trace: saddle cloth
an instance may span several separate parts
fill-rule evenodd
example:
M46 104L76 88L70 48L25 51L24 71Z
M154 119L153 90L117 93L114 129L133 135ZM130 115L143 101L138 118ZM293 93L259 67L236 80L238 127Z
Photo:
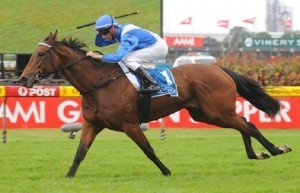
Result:
M177 86L176 84L173 76L169 69L146 69L149 73L157 82L161 88L161 90L156 92L151 93L151 97L157 97L167 95L169 95L173 97L178 97L178 93ZM139 77L130 71L127 66L125 66L122 62L118 62L123 71L126 75L127 77L136 89L137 91L141 91L142 89L142 85L140 77Z

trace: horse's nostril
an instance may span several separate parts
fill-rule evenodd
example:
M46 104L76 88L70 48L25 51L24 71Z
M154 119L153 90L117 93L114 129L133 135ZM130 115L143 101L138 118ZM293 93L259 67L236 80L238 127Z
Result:
M19 80L19 81L22 85L22 86L26 87L28 82L28 79L25 77L21 77Z

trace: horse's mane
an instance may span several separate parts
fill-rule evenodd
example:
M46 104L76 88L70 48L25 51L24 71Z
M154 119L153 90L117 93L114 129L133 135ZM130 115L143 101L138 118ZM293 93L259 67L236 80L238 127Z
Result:
M73 49L74 50L78 51L84 54L85 54L88 52L84 49L82 49L88 46L83 42L75 38L74 40L72 37L67 38L69 39L65 38L64 39L60 41L56 41L57 44L64 45L68 47Z

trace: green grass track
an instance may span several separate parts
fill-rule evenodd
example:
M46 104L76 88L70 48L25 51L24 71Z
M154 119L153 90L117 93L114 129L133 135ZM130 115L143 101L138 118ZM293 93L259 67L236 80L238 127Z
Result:
M0 144L0 192L23 193L82 193L102 192L107 193L129 193L133 192L140 193L150 192L161 193L194 192L205 193L212 193L216 192L229 193L233 192L240 193L264 192L275 193L300 192L300 130L261 130L264 135L277 146L286 144L292 147L293 151L288 154L277 156L270 159L261 161L248 159L246 155L240 134L233 130L177 130L167 129L166 140L160 141L158 129L151 129L145 133L159 158L172 172L171 176L165 177L131 140L124 134L106 130L99 134L78 170L77 175L72 179L66 179L65 176L73 160L78 143L80 133L74 140L68 139L68 135L58 130L8 130L7 144ZM253 139L253 145L257 152L267 151Z

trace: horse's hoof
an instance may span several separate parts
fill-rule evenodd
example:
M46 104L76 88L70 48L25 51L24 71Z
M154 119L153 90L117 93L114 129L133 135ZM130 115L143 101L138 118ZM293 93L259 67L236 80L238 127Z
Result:
M171 175L171 171L169 170L167 170L163 172L164 177L165 176L167 176Z
M263 152L262 153L256 154L257 158L257 159L261 160L270 158L270 155L266 154L268 153Z
M74 177L74 175L68 174L67 173L66 178L70 178L69 179Z
M289 146L285 145L282 146L277 148L282 151L284 151L281 153L288 153L292 151L292 150Z

